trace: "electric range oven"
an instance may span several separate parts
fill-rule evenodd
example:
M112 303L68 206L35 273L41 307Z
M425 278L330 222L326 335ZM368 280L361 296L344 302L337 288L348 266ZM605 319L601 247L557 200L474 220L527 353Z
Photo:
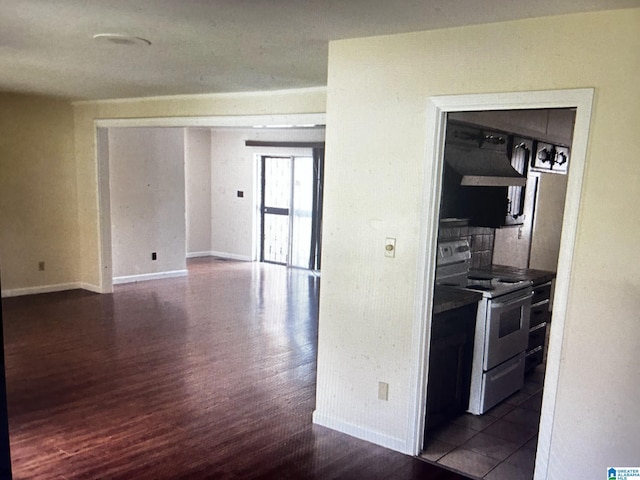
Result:
M469 271L470 249L466 239L439 243L436 272L436 283L462 289L480 292L483 296L478 304L474 344L470 397L468 411L476 415L480 415L523 387L524 380L525 352L528 343L529 318L531 307L532 289L531 282L513 280L490 275L484 272Z

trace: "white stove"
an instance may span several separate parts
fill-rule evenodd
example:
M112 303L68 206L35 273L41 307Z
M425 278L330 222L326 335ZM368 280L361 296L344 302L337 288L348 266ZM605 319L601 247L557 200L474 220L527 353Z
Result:
M492 298L523 289L531 286L531 281L516 280L493 275L483 272L472 271L467 275L465 284L459 286L466 289L481 292L484 298Z
M469 271L471 254L468 242L464 239L439 243L436 264L436 283L481 293L483 297L478 303L475 334L469 406L467 411L476 415L482 414L521 388L524 380L524 353L528 343L529 321L532 292L531 282L505 278L481 271Z
M470 270L471 251L467 240L453 240L439 243L437 254L436 283L440 285L456 287L479 292L486 298L493 298L526 288L531 286L531 282L498 276L481 270Z

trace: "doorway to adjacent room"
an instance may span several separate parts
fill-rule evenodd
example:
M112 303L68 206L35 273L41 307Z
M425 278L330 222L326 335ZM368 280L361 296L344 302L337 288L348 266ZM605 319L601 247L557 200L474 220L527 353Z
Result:
M536 445L531 445L536 451L536 478L544 477L548 464L550 434L555 414L553 401L558 387L560 348L562 341L573 250L576 240L576 224L585 158L593 90L575 90L458 96L431 97L429 105L428 120L435 128L428 130L425 189L426 194L423 207L422 242L424 255L418 262L425 268L421 270L418 303L421 307L420 318L416 319L414 331L420 342L417 371L425 373L429 371L428 353L429 335L423 336L422 332L431 328L431 307L433 300L432 286L434 281L435 260L427 252L435 252L438 229L438 213L440 202L444 144L447 115L452 112L495 110L512 110L550 108L576 108L575 126L572 147L572 168L569 172L558 267L554 307L555 312L544 384L544 402L541 409L540 432ZM424 431L424 417L426 401L426 375L420 373L417 377L416 401L415 408L417 416L414 426L413 444L418 454L422 445L422 435Z

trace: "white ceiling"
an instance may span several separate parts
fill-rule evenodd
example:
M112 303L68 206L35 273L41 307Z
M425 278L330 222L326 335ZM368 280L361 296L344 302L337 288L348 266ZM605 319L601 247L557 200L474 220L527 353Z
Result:
M165 95L286 89L326 85L328 40L369 36L561 14L640 6L639 0L257 0L0 0L0 91L46 94L76 99L97 99ZM92 40L97 33L123 33L151 40L151 46L125 46Z

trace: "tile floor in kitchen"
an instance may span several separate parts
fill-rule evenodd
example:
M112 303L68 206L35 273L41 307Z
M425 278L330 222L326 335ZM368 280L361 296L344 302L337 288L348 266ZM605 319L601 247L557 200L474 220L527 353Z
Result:
M429 461L449 468L474 478L490 480L531 480L533 476L539 419L540 415L545 364L543 363L526 375L524 388L481 416L464 414L435 431L427 442L421 457Z

